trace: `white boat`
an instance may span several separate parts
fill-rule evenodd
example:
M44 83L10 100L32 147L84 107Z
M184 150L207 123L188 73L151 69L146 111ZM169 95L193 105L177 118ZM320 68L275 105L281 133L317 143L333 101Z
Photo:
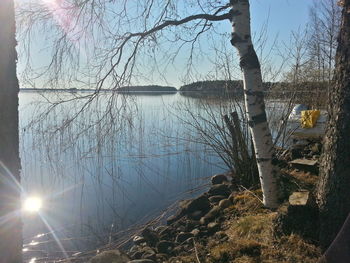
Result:
M310 138L319 138L324 136L326 124L328 119L328 115L326 111L321 109L321 113L317 121L315 126L312 128L303 128L301 125L301 111L305 110L309 110L307 106L302 104L298 104L296 105L295 105L290 115L289 116L287 126L287 131L291 133L293 138L294 137L307 139Z

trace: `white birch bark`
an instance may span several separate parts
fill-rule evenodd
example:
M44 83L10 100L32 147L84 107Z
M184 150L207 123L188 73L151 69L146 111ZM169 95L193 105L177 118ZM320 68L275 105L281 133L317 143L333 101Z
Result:
M240 65L243 72L243 76L245 99L245 105L248 117L250 129L252 136L255 149L258 169L263 195L263 201L265 206L269 208L276 208L278 204L277 170L272 163L272 157L274 149L271 135L266 116L264 99L262 78L260 64L253 46L251 38L250 21L249 0L231 0L232 10L232 17L231 21L233 29L231 43L238 51L240 59Z

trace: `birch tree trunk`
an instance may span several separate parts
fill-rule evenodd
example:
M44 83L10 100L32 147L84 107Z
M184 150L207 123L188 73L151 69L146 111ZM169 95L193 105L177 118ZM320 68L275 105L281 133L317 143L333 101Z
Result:
M0 0L0 263L17 263L22 262L22 231L20 207L20 189L19 185L20 175L19 145L18 130L18 93L19 89L16 74L16 65L17 57L16 50L14 6L13 0Z
M344 5L342 16L341 28L338 40L338 48L336 54L336 62L334 78L334 84L331 88L328 107L329 119L324 140L323 152L321 162L320 177L317 194L320 213L320 243L323 248L327 248L338 232L350 211L350 200L349 196L350 182L350 103L350 4L350 0L339 1L339 3Z
M254 145L259 174L263 195L263 201L265 206L269 208L276 208L278 205L277 171L272 162L273 151L274 151L272 139L266 116L264 99L262 78L260 64L252 43L251 38L249 0L231 0L232 10L232 19L231 19L233 30L231 42L233 46L237 49L240 59L240 65L243 72L244 89L245 97L245 104Z

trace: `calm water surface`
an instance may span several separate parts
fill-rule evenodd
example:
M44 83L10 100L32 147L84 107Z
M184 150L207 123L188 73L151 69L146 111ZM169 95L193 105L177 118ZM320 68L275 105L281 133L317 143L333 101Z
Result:
M43 209L37 214L24 213L24 254L26 259L52 257L63 257L107 243L112 235L135 224L144 223L177 200L191 196L184 193L208 182L207 177L226 170L223 162L206 146L195 142L197 133L182 121L189 120L185 111L180 109L185 104L196 114L205 114L197 99L186 98L179 94L151 96L143 95L111 99L108 93L92 103L72 121L70 120L87 100L73 100L63 105L57 105L45 116L40 116L50 105L47 100L57 101L57 96L67 99L77 95L66 93L56 94L48 92L41 94L34 92L20 92L20 142L22 169L22 185L27 196L37 195L43 199ZM126 100L129 106L123 107Z

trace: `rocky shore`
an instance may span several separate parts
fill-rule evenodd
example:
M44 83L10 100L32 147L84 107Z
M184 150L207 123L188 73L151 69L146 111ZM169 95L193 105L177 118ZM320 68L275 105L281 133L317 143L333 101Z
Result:
M219 174L212 177L211 181L212 185L209 191L191 200L187 200L180 202L178 212L167 219L167 225L158 226L154 229L148 228L143 229L141 233L133 237L133 246L125 253L118 251L108 251L102 253L91 260L92 263L103 262L124 262L137 263L166 262L171 259L171 262L177 262L177 257L186 257L188 253L194 253L195 256L199 257L199 251L195 252L197 244L201 246L205 245L210 237L220 242L224 242L228 240L228 236L222 231L223 223L227 218L227 214L224 210L232 206L235 194L238 189L236 184L232 183L232 179L229 175ZM109 261L109 257L120 258L120 261Z
M232 262L239 263L252 262L316 262L320 256L320 250L317 246L317 211L312 195L318 172L314 170L309 171L303 167L295 168L291 161L297 158L317 159L320 155L321 145L313 142L303 147L297 146L290 150L282 152L278 161L282 175L281 186L283 190L281 197L282 205L278 210L272 211L264 208L261 201L261 190L250 190L242 188L233 174L219 174L212 177L210 190L193 199L181 201L177 213L169 217L166 224L155 227L146 227L132 238L132 243L129 249L125 251L117 250L104 251L90 259L90 263L107 263L128 262L132 263L181 262Z

